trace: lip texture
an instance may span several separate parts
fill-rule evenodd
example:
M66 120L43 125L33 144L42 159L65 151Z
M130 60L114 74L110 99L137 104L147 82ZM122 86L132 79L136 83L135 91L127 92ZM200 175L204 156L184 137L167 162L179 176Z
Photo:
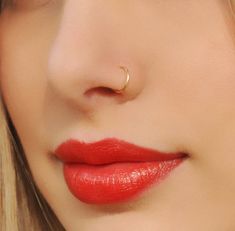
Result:
M63 143L57 147L54 153L60 160L64 162L64 176L69 189L74 196L85 203L94 204L107 204L128 201L141 194L146 189L153 184L159 183L163 179L188 156L183 153L163 153L152 149L140 147L124 141L113 138L106 139L91 143L86 143L71 139Z

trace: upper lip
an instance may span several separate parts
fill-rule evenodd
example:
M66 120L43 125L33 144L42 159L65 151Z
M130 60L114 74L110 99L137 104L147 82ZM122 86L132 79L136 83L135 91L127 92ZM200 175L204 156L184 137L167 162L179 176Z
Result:
M135 162L158 161L164 161L177 159L186 157L188 155L182 152L164 153L157 150L143 147L132 144L125 141L114 138L108 138L102 140L90 143L86 143L73 139L68 140L61 144L55 149L54 153L58 158L64 162L69 163L82 163L86 164L95 165L109 164L119 162Z

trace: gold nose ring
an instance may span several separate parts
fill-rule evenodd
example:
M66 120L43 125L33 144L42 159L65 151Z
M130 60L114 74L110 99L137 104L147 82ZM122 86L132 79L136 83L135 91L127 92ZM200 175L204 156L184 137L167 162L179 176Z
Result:
M126 88L129 83L130 79L130 77L129 73L128 68L127 68L124 66L119 66L119 68L120 68L124 71L126 78L124 85L121 89L118 89L114 91L119 94L124 92Z

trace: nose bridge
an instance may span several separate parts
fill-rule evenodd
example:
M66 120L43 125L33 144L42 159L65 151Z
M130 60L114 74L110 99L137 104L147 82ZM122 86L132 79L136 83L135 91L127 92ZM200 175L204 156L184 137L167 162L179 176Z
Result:
M90 88L101 87L105 87L118 90L125 80L123 74L117 66L128 66L133 74L137 75L137 65L138 61L133 58L130 44L127 39L129 35L125 31L125 19L118 15L121 9L113 5L113 1L107 1L99 0L95 1L83 0L69 0L65 3L59 27L50 51L48 64L50 85L65 97L79 101L84 101L84 92ZM140 86L134 86L131 98L140 90Z
M57 33L55 36L55 40L52 47L50 55L50 59L52 65L61 62L67 65L72 66L74 61L76 65L81 62L85 63L89 60L86 59L95 59L94 55L97 56L97 51L101 45L100 43L101 31L102 30L101 23L98 25L96 18L97 18L97 14L94 8L90 6L91 1L74 1L67 1L65 4ZM98 22L102 21L101 17Z

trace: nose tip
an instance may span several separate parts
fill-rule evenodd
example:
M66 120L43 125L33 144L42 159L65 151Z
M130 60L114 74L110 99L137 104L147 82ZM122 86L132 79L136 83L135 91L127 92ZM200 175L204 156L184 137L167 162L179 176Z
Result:
M134 99L141 91L142 85L140 79L138 79L138 70L132 64L114 63L116 64L104 63L100 64L96 63L81 63L77 62L75 66L70 62L62 63L51 60L49 65L50 69L48 76L49 85L55 94L68 103L75 105L84 111L96 110L98 107L113 104L120 104Z
M59 25L49 51L48 70L48 77L49 85L59 97L67 102L78 106L83 110L93 110L98 109L98 106L104 106L111 103L123 103L135 98L141 91L143 87L143 73L145 65L145 61L141 54L141 50L137 49L134 35L126 36L130 26L123 24L123 28L115 27L117 18L113 16L122 14L111 2L100 9L100 4L96 1L84 1L83 7L77 3L68 1L65 5L63 14L60 20ZM127 75L125 71L118 66L125 66L128 70L130 78L126 87L125 86Z

